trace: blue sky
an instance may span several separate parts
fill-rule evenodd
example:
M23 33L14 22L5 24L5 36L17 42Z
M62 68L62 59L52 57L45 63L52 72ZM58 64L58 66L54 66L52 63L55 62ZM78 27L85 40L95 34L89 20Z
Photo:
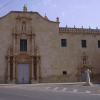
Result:
M59 27L66 27L66 25L69 27L74 27L75 24L76 28L81 28L83 24L83 28L89 28L89 26L94 29L96 29L97 26L100 30L100 0L13 0L15 1L9 0L0 0L0 8L5 5L6 6L1 9L0 10L0 17L4 16L5 15L11 11L23 11L23 8L24 4L27 4L27 10L30 11L37 12L42 16L44 17L45 16L45 12L49 20L54 21L56 21L57 16L59 17L59 21L60 21ZM7 5L6 5L7 3L9 3L9 4ZM10 2L12 3L10 3L9 2Z

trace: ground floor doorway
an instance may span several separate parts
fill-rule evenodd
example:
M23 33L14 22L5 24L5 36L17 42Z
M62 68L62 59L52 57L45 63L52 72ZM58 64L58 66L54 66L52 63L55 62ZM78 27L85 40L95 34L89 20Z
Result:
M86 82L87 74L88 73L83 72L81 73L82 77L82 82Z
M29 74L30 76L29 71L29 63L18 63L17 66L17 84L29 84Z

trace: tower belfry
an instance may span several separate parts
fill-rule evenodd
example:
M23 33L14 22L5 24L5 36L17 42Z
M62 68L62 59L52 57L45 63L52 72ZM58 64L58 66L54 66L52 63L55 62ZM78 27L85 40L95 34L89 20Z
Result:
M27 11L27 6L26 8L25 3L23 9L24 12Z

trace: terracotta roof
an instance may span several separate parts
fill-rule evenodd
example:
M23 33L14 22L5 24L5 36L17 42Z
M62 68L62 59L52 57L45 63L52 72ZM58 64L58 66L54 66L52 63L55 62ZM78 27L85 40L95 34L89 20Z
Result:
M45 14L44 18L48 20L49 20Z

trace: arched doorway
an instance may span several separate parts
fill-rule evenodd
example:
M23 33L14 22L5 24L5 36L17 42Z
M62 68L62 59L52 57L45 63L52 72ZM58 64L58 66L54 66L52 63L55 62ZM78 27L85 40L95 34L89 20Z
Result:
M30 83L31 73L32 72L31 69L31 56L29 56L29 55L25 53L22 53L20 54L15 57L16 63L16 79L17 79L16 83L19 84L29 84Z
M40 61L41 59L39 55L30 55L26 53L21 53L15 56L8 56L6 57L8 61L7 60L7 65L8 69L6 70L8 70L7 77L7 83L9 84L13 84L11 83L16 84L27 84L31 83L32 84L37 82L38 83L42 81L41 72Z
M82 82L86 82L87 75L88 74L84 72L88 69L90 70L90 68L86 66L83 66L81 69L81 80Z
M78 66L77 70L78 68L77 77L77 81L80 82L85 82L86 80L87 75L86 75L85 71L88 69L91 71L90 76L91 82L93 79L93 72L92 69L94 68L89 65L88 66L84 65L86 66Z

